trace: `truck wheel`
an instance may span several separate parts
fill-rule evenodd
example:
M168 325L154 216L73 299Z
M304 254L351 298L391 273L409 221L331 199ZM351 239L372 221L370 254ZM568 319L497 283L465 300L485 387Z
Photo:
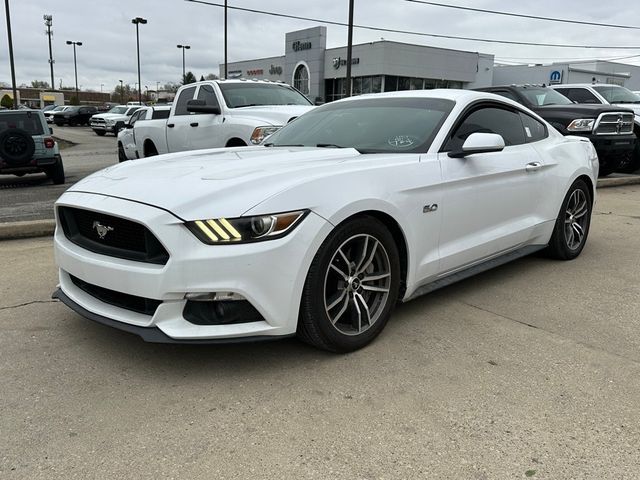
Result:
M121 163L128 160L128 159L125 153L122 143L118 142L118 159L120 163Z
M122 122L117 122L113 130L114 136L118 137L117 136L119 131L124 128L124 123Z
M157 156L158 154L157 150L155 146L152 142L149 141L145 146L144 151L144 155L145 159L146 157Z
M99 136L103 136L107 133L105 131L99 130L94 130L95 133Z
M45 173L52 181L54 185L65 184L65 176L63 164L61 156L58 155L56 163L46 168Z
M633 153L630 162L626 166L619 170L620 172L625 173L629 173L627 174L633 173L638 170L640 170L640 138L637 138Z
M29 133L23 129L15 128L9 128L0 134L0 156L11 166L18 166L32 159L35 150L35 142Z

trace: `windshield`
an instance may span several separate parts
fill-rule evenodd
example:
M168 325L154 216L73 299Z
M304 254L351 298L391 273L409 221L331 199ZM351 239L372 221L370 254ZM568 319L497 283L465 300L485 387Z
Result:
M25 130L31 135L40 135L44 134L42 123L39 116L31 112L15 112L13 113L3 113L0 117L0 133L8 129L15 128Z
M122 107L116 106L118 107L114 107L107 112L107 113L116 114L124 114L128 111L126 110L130 107Z
M640 103L640 96L623 87L609 85L595 86L593 88L611 104L630 103Z
M526 87L519 89L520 93L534 106L557 105L572 105L573 102L558 92L552 89L544 87Z
M310 101L300 93L294 89L286 85L259 83L248 83L223 83L219 84L226 103L229 108L239 108L248 106L267 105L302 105L307 106L312 105Z
M305 114L287 125L267 139L264 146L294 146L344 148L354 148L363 153L425 152L429 147L440 127L455 104L452 100L429 98L372 98L333 103L320 107Z
M68 107L64 106L58 106L56 107L52 110L50 111L62 111L66 109Z

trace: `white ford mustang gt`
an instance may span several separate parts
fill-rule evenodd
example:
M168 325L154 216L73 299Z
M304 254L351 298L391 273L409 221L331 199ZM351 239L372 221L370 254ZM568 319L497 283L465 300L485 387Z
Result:
M343 352L363 347L382 331L395 304L543 248L553 257L569 261L581 253L589 231L598 165L594 147L582 137L563 137L539 117L511 100L485 93L451 90L430 90L367 95L330 103L307 113L268 138L263 146L186 152L120 164L95 173L71 187L56 203L55 251L60 283L54 295L75 311L92 320L137 334L147 341L191 343L270 339L294 334L320 348Z

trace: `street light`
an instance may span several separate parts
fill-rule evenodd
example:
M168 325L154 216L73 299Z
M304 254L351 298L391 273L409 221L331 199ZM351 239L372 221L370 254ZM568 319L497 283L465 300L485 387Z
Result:
M136 31L137 51L137 55L138 77L138 84L140 87L141 83L140 78L141 78L140 69L140 59L139 36L139 24L147 24L147 20L141 17L137 17L132 19L132 23L136 25ZM139 88L138 92L139 103L141 106L142 102L141 88Z
M74 59L75 82L76 101L79 103L78 81L77 76L77 65L76 46L82 46L82 42L70 41L66 41L67 46L68 45L73 45Z
M16 85L14 60L11 28L10 15L9 0L5 0L5 7L7 30L9 51L9 55L11 74L12 82L13 104L13 109L18 109L17 89Z
M55 89L54 82L54 70L53 65L55 62L52 55L52 46L51 39L53 32L51 31L52 23L52 15L44 15L43 17L47 31L49 50L49 58L51 81L51 90Z
M123 84L123 80L119 80L121 88L121 103L124 104L124 95Z
M182 66L183 80L183 84L185 80L186 71L185 73L185 50L192 48L188 45L182 45L178 44L176 48L182 49Z

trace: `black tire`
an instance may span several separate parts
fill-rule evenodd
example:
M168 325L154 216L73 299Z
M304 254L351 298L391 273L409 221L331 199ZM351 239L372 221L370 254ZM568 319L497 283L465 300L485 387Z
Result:
M637 138L633 153L631 159L630 163L625 166L618 171L630 174L640 170L640 138Z
M124 151L124 149L122 143L118 142L118 148L117 146L118 153L118 157L119 163L121 163L128 160Z
M105 136L106 132L102 130L94 130L95 133L99 136Z
M124 123L122 122L117 122L115 126L114 127L113 132L114 136L118 137L117 136L119 131L124 128Z
M592 194L590 189L584 180L578 179L570 187L564 199L559 212L550 241L547 247L546 252L550 257L561 260L572 260L579 256L585 245L589 232L592 209ZM583 199L585 203L585 207L584 214L580 214L583 208L578 208L582 202L582 200L575 205L573 203L576 197ZM579 235L578 231L582 231L582 236L578 244L573 241L575 236ZM577 222L579 226L579 230L575 225Z
M31 135L25 130L17 128L9 128L0 134L0 156L11 166L19 166L31 160L35 151L35 143Z
M149 141L145 144L144 151L144 158L148 157L157 156L158 154L157 150L153 142Z
M398 248L392 235L383 223L371 216L362 216L342 223L331 233L318 250L310 267L303 290L297 333L300 339L318 348L336 352L349 352L362 348L372 341L384 328L397 301L400 284L400 264ZM378 277L381 272L386 275L387 269L389 274L382 280L366 280L367 276ZM366 269L358 276L358 266ZM352 260L352 254L355 260L348 264L344 259ZM371 291L371 287L383 290Z
M64 184L65 182L65 176L63 162L61 157L57 155L57 160L55 164L47 167L45 171L48 178L50 178L55 185Z

